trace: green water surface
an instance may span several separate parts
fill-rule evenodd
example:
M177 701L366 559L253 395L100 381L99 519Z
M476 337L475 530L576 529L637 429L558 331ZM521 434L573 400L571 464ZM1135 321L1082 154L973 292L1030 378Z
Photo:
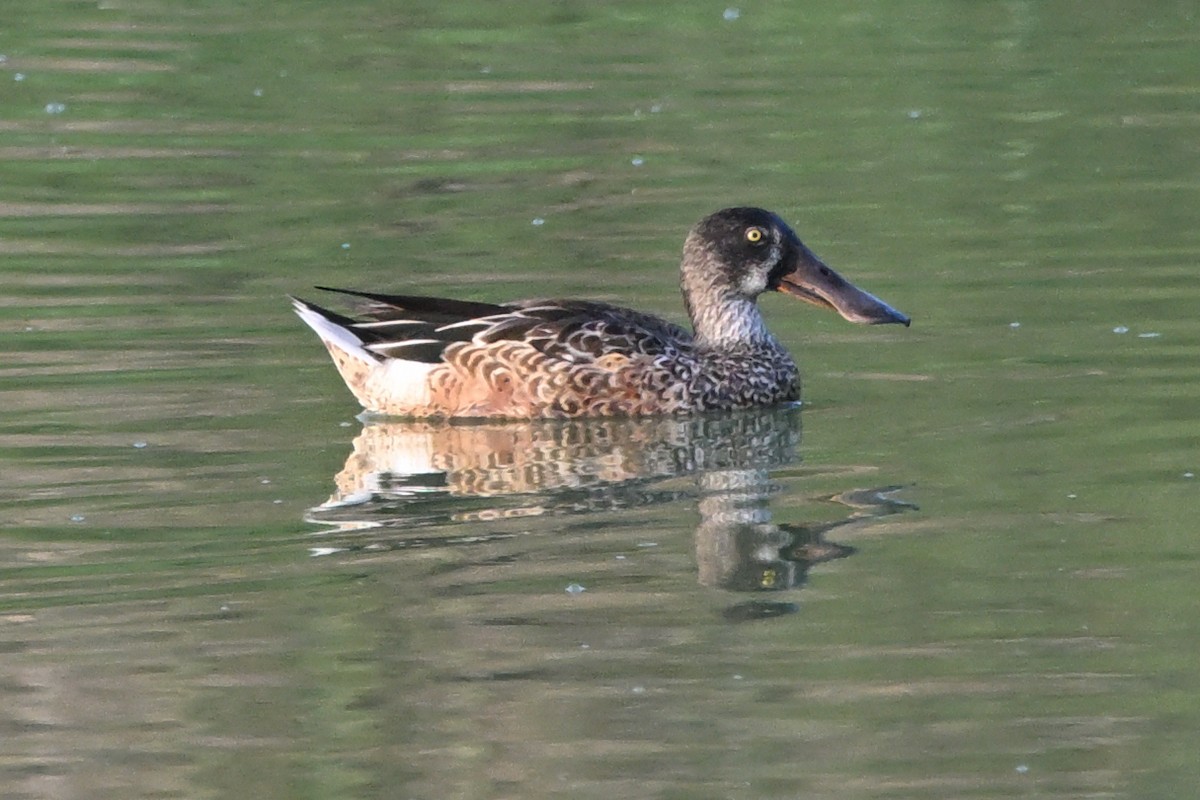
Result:
M1183 798L1200 786L1200 325L1200 144L1200 22L1190 4L1031 2L491 3L108 0L5 4L0 10L0 797L11 798ZM688 226L733 203L775 209L836 269L913 317L913 328L861 328L780 296L762 299L770 326L803 365L804 409L730 421L481 430L366 429L318 341L291 313L284 295L325 284L496 301L532 295L593 297L684 319L675 269ZM440 457L442 470L420 492L394 476L420 452Z

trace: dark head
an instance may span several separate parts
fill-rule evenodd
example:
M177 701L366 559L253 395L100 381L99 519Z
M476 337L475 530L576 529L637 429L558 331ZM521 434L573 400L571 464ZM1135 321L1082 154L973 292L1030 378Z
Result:
M910 325L910 319L874 296L855 287L823 263L799 239L789 226L777 215L759 208L738 207L723 209L701 220L691 231L685 244L682 268L685 294L708 293L730 294L752 301L764 291L779 291L818 306L834 310L849 321L868 324L895 323ZM689 305L697 304L698 298L689 296Z

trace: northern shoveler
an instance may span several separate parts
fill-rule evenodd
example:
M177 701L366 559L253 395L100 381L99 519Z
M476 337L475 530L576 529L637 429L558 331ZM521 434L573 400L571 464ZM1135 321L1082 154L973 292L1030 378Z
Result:
M292 297L296 312L322 339L349 389L369 412L408 417L515 418L666 414L769 406L799 399L799 375L792 357L768 331L755 302L763 291L778 291L835 311L851 322L910 324L908 317L846 281L817 258L779 216L758 208L726 208L705 218L692 229L684 244L680 282L693 332L646 313L605 303L579 300L524 300L499 304L321 288L368 300L357 320Z

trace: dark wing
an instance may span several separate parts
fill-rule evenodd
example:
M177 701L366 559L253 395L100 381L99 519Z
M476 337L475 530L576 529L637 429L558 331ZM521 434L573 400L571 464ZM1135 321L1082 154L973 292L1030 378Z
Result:
M506 307L493 304L424 296L382 294L319 286L318 289L365 299L358 310L358 318L352 319L324 309L318 309L334 322L348 329L361 340L366 349L379 356L431 363L442 362L444 349L453 343L470 341L479 330L493 324L496 319L509 313Z
M511 311L510 317L476 336L476 341L490 341L502 339L517 339L525 341L548 357L578 363L586 363L610 354L655 356L692 348L692 335L684 329L655 316L597 301L560 300L529 300L508 304Z
M505 341L524 341L548 357L582 364L612 353L628 355L657 355L691 348L692 336L685 329L656 317L605 303L571 300L525 300L501 305L423 296L395 295L316 287L368 300L356 320L316 307L335 323L349 329L361 340L366 349L380 356L432 363L442 362L445 349L456 342L472 342L482 345Z
M506 310L505 306L494 304L425 296L383 294L318 286L319 290L333 292L365 299L370 302L363 303L359 313L370 319L384 321L401 316L430 323L445 324L502 313Z

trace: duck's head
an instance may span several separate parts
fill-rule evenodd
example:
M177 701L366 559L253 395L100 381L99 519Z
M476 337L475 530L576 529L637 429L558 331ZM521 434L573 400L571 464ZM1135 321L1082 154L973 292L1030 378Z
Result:
M759 208L737 207L720 210L700 221L692 230L685 243L683 265L685 285L733 293L752 301L765 291L777 291L824 308L832 309L849 321L866 324L898 323L908 326L911 319L876 297L854 286L826 265L804 245L788 225L778 215Z

